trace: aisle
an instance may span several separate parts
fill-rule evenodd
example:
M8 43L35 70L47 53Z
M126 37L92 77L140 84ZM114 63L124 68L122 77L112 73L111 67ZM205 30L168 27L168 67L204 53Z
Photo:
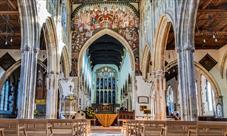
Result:
M122 134L121 129L120 127L107 127L109 128L101 127L93 127L92 126L91 131L89 136L123 136L123 132Z

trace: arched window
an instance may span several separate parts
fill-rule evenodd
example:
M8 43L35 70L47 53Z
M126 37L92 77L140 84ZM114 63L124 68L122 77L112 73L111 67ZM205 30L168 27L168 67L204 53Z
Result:
M201 78L201 87L202 91L201 89L202 103L202 111L203 115L209 116L211 115L215 115L215 111L214 104L215 106L214 96L214 92L210 83L206 78L206 77L202 75Z
M174 112L174 103L173 90L171 86L169 86L166 94L166 101L167 105L166 103L167 107L167 114L170 115L172 115L170 114Z
M107 103L112 104L116 103L115 102L115 86L116 70L110 67L102 67L96 71L96 102L98 102L97 104ZM97 96L98 95L100 96Z

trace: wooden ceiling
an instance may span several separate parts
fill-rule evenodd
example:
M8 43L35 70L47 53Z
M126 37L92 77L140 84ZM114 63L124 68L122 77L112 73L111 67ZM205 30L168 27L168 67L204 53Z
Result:
M17 0L0 0L0 49L20 49L21 39L20 29L20 24L19 13L18 9ZM7 40L7 45L6 43ZM11 40L12 38L12 42Z
M227 44L227 0L200 0L200 3L197 15L197 19L195 31L195 40L196 48L199 49L218 49Z
M195 48L198 49L218 49L222 47L227 44L227 0L200 0L200 3L197 15L197 18L195 30ZM173 50L175 49L175 45L174 34L172 27L169 33L169 35L166 50Z

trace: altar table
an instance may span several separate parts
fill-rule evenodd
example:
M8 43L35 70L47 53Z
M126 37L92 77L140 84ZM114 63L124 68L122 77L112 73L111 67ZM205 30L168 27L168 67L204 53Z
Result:
M115 119L117 118L117 114L95 114L96 117L103 127L107 127L111 126Z

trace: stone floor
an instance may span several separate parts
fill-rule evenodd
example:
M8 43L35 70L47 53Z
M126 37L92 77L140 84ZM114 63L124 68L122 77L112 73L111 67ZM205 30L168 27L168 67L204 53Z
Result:
M93 127L92 126L91 131L89 136L124 136L122 131L120 127L110 127L106 128L102 127Z

